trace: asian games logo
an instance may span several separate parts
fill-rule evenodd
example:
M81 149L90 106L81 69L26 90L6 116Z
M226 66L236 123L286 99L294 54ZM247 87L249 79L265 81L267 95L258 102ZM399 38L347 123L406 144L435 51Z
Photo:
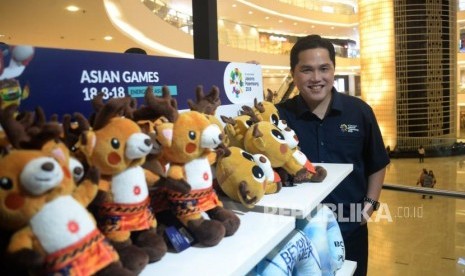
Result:
M346 132L351 133L356 132L360 131L359 130L357 125L346 124L342 124L340 125L340 129L343 133Z
M230 71L230 83L232 87L232 92L235 96L237 99L242 92L243 94L244 81L243 83L242 72L237 67Z
M263 98L263 90L262 83L261 66L256 64L242 63L229 63L224 70L223 80L225 93L230 102L234 104L247 104L252 103L256 97L258 101Z

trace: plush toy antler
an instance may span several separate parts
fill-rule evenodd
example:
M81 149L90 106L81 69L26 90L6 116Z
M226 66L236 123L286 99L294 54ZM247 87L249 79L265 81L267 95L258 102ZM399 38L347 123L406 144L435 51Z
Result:
M103 104L103 100L102 95L104 94L99 94L99 96L94 98L94 102L97 102L99 107L95 115L95 118L92 127L94 130L98 130L102 128L113 118L117 116L125 116L131 118L132 114L128 112L130 110L129 106L132 101L128 98L115 98L108 101L107 103Z
M62 121L63 129L63 141L71 151L75 152L76 149L75 146L78 141L81 134L90 129L90 125L88 121L83 114L77 112L72 115L66 113L63 117L63 123Z
M188 104L191 110L198 111L198 112L210 115L215 115L217 107L221 105L221 101L219 95L219 90L217 86L213 86L208 95L204 95L203 90L203 86L199 85L196 89L196 102L189 99Z
M44 112L40 107L36 108L35 117L29 112L23 113L18 120L14 117L17 112L17 105L10 105L2 109L0 107L0 122L9 141L14 148L31 149L40 149L46 142L59 138L62 132L61 126L56 122L46 122Z
M170 122L174 122L177 119L178 113L177 107L178 108L176 99L172 98L169 88L167 86L163 86L162 91L162 97L156 97L153 91L152 85L147 88L144 98L145 105L137 109L133 112L133 120L137 122L141 120L150 120L154 121L162 116L167 118Z

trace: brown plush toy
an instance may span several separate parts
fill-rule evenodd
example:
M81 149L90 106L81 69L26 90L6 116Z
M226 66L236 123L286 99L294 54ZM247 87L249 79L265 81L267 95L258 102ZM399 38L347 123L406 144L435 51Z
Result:
M308 170L293 157L293 152L287 143L283 134L278 128L268 121L262 121L255 124L246 132L244 142L244 149L249 152L255 154L259 153L265 155L270 161L273 168L283 168L288 173L293 176L306 175Z
M224 155L218 158L216 169L216 174L218 183L224 193L230 198L240 203L248 208L253 208L258 201L266 194L273 193L279 191L280 187L269 188L274 182L274 172L267 157L261 154L253 155L237 147L229 147Z
M158 120L175 121L178 115L177 104L175 99L171 97L170 92L167 86L163 86L162 91L162 97L155 96L153 89L150 85L146 90L144 98L145 105L138 108L133 111L133 120L138 124L142 131L151 138L152 148L150 152L146 157L145 161L142 165L142 167L160 176L166 175L165 164L161 163L160 160L162 150L161 145L156 139L155 122Z
M188 98L188 105L192 111L197 111L206 115L207 119L212 123L218 126L222 132L223 136L223 142L226 146L230 146L229 138L224 135L223 129L223 125L216 115L216 110L221 104L219 92L220 93L218 86L213 86L209 93L205 95L203 91L203 86L200 85L196 87L196 102Z
M157 223L151 210L148 193L148 185L154 185L160 178L156 175L142 168L146 156L152 148L150 137L143 133L138 125L129 118L119 116L123 114L130 117L130 98L112 99L104 104L101 95L94 99L94 107L98 107L93 120L92 129L87 130L82 133L76 147L85 157L88 165L97 167L100 171L102 176L99 185L99 193L93 204L93 212L96 217L99 228L111 241L117 250L124 266L134 272L139 273L148 262L159 261L168 250L162 236L158 235L156 229Z
M232 146L242 148L244 147L244 138L245 134L249 127L258 122L258 120L255 120L256 116L252 117L248 115L243 114L233 118L224 116L221 116L222 121L225 123L224 132L228 138L229 142L228 146Z
M5 128L6 135L15 148L0 160L0 226L3 234L7 233L11 234L1 267L2 275L19 275L28 271L33 274L118 275L134 275L128 270L124 269L119 261L119 256L104 236L97 228L93 217L86 208L96 195L99 172L92 166L83 180L83 175L79 174L80 185L76 186L74 170L80 165L72 161L67 146L58 140L61 133L58 122L45 122L45 116L39 107L35 114L29 113L22 118L28 118L22 122L15 117L17 106L11 105L0 111L0 122ZM17 149L21 147L30 147L31 149Z
M191 188L190 192L184 193L170 189L167 196L173 212L183 225L189 229L201 245L208 246L213 246L219 243L223 237L233 235L239 227L240 220L231 210L224 209L212 186L212 173L211 166L216 160L216 155L213 150L221 144L223 138L219 127L208 120L205 115L195 111L189 111L180 114L175 122L162 123L156 126L157 138L163 146L163 159L169 162L170 166L167 175L168 181L174 183L185 182ZM203 211L207 213L210 219L204 219L202 215Z
M299 140L294 131L288 126L286 121L280 119L278 111L272 101L273 94L271 90L268 89L268 94L265 101L259 102L255 98L253 108L247 106L243 106L242 114L248 114L249 116L256 117L258 121L266 121L271 123L280 130L292 152L292 156L293 162L295 162L306 168L306 173L300 172L298 175L286 173L286 170L281 169L277 169L281 176L283 182L287 185L292 185L293 183L312 182L321 182L326 178L327 172L322 166L314 166L306 156L298 147Z
M44 151L32 150L14 150L6 156L0 160L0 178L1 182L0 197L0 226L3 231L14 231L8 246L6 254L6 259L11 266L26 268L34 273L43 274L64 274L89 275L93 274L108 275L134 275L129 271L123 268L118 260L118 255L102 233L97 229L94 219L85 208L97 194L98 171L94 169L89 170L90 179L84 181L76 188L71 174L67 167L67 150L65 146L57 144L46 146Z

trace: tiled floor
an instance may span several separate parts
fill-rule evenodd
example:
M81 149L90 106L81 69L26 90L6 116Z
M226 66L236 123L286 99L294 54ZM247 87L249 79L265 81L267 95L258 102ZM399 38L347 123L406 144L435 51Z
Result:
M465 275L465 265L457 265L457 259L465 257L465 199L457 199L449 197L435 196L431 199L427 196L424 200L421 194L383 190L380 201L384 203L379 212L371 218L375 220L369 223L370 243L369 275ZM417 159L392 159L387 171L385 183L414 186L422 168L432 169L436 175L437 181L436 189L452 190L465 192L465 156L437 158L426 158L424 163L419 163Z

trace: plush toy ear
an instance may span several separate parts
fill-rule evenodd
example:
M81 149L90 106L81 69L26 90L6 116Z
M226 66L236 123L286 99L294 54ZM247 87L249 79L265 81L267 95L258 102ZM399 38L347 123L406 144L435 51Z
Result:
M171 129L163 129L161 132L161 136L165 139L162 139L162 145L165 146L170 147L172 143L173 135L173 130Z
M139 120L141 121L137 121L138 126L141 128L142 132L147 133L145 134L152 132L154 125L152 121L148 120Z
M92 131L87 131L81 134L80 143L79 149L87 156L91 156L95 148L96 142L96 136L94 132Z
M42 151L48 154L54 158L61 164L66 164L67 166L69 159L69 151L64 143L57 142L52 140L48 142L42 147Z
M253 143L256 148L261 151L265 151L266 149L266 142L263 138L263 134L259 131L258 126L259 125L254 125L253 130Z
M173 127L174 127L173 123L167 122L160 123L156 122L155 121L156 135L156 139L162 146L163 147L171 147L173 139Z

